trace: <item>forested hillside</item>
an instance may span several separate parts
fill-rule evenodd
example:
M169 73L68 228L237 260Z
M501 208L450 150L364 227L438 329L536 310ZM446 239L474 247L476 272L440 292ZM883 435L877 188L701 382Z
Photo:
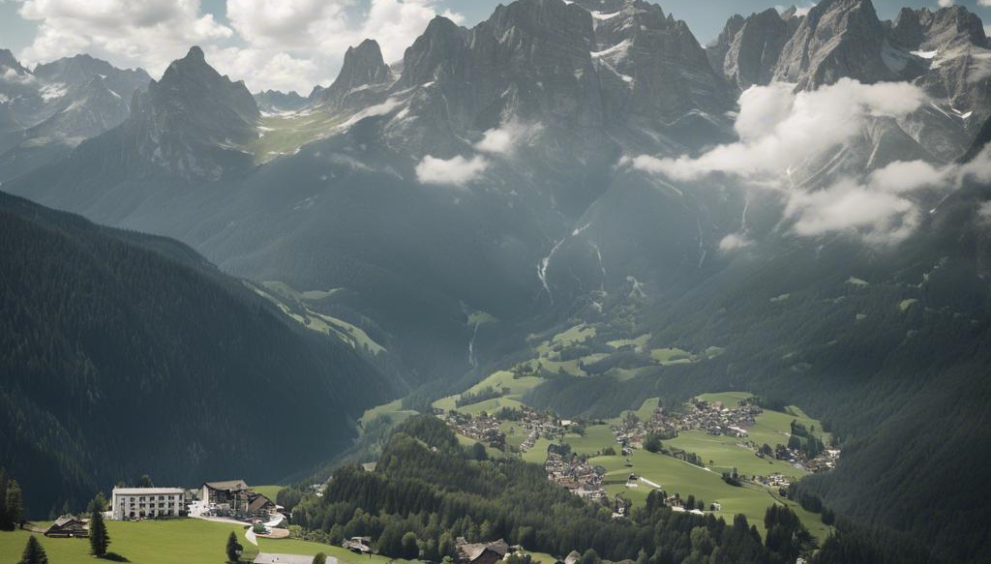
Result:
M790 509L780 505L771 506L764 517L765 537L740 514L729 524L721 518L674 511L665 504L663 492L651 491L644 506L635 508L628 519L616 519L606 506L584 500L547 480L542 467L512 457L488 459L481 450L462 447L451 430L440 420L428 415L409 419L394 430L374 472L350 465L337 470L322 496L307 495L293 510L294 519L312 539L335 543L353 536L370 536L381 554L405 559L418 556L434 561L454 555L456 537L464 536L470 542L487 542L500 538L534 552L559 558L574 550L583 555L583 562L634 560L640 564L711 563L789 563L815 552L817 543ZM845 522L840 535L826 539L813 562L834 564L927 562L927 557L911 542L888 544Z
M0 462L31 494L26 502L32 516L42 517L66 503L81 508L96 490L151 473L159 483L183 485L236 476L255 481L272 481L324 460L348 444L355 419L365 407L386 400L395 389L348 346L295 325L238 280L224 275L189 248L171 240L96 226L85 220L0 193L0 421Z

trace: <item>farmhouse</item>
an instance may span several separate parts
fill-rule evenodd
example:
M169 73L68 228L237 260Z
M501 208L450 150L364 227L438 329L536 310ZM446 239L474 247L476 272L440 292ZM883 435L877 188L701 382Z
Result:
M71 515L64 515L55 521L43 534L47 537L89 537L89 532L85 522L83 520Z
M139 519L165 517L175 517L185 514L185 490L181 488L151 488L114 488L112 495L112 520Z
M488 543L479 543L469 544L463 537L459 537L456 541L457 561L460 564L494 564L502 559L507 554L509 547L507 543L502 539Z
M372 551L369 545L371 538L358 536L359 537L353 537L344 541L342 546L346 549L359 554L368 554Z

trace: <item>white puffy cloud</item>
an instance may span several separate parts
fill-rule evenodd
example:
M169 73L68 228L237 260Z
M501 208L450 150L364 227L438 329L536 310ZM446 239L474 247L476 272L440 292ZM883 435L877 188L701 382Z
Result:
M109 60L120 66L141 66L153 73L161 73L171 60L183 56L190 46L229 39L234 34L231 29L215 21L212 15L202 13L199 0L90 0L83 2L76 0L23 0L19 13L23 18L38 22L38 30L32 44L19 55L30 64L85 52Z
M719 251L728 252L752 246L755 242L744 233L732 233L722 238L719 243Z
M491 164L489 158L481 154L477 154L468 159L460 155L450 159L440 159L427 154L416 167L418 181L425 184L436 184L463 187L480 177ZM516 149L543 129L540 124L527 124L514 120L510 120L497 127L484 132L481 140L472 147L479 152L492 156L511 157L515 155Z
M790 84L776 84L748 89L740 98L741 109L735 127L740 141L716 147L697 157L661 158L640 155L632 160L634 168L684 181L696 180L715 172L738 177L751 185L781 190L786 202L785 214L793 233L813 237L836 233L852 233L872 244L896 244L912 233L920 223L921 212L912 195L924 189L946 187L962 173L955 167L935 167L923 161L895 162L861 179L845 178L818 190L793 186L787 180L791 170L814 161L861 134L871 117L902 117L920 108L927 98L918 87L907 83L887 83L867 85L845 78L833 85L810 91L795 92ZM752 244L744 232L727 236L720 243L720 250L731 251Z
M954 0L938 0L937 5L942 8L949 7L953 5L954 4Z
M142 67L157 77L171 61L184 55L192 44L203 47L212 65L234 79L244 79L252 91L269 89L296 90L306 95L315 84L329 84L335 77L347 48L369 38L378 40L387 62L399 60L405 50L426 27L430 20L441 12L437 0L227 0L226 12L230 25L216 21L212 15L204 13L199 0L16 0L22 3L19 11L22 17L38 22L38 31L32 44L18 56L31 64L85 52L124 67ZM461 23L461 15L444 10L443 15Z
M740 138L739 142L718 146L698 157L660 158L643 155L633 158L635 168L681 180L693 180L715 171L755 179L759 177L778 178L790 168L820 156L830 149L858 135L869 116L901 117L919 108L927 98L921 89L908 83L887 83L867 85L848 79L843 79L835 84L812 91L792 92L792 85L779 83L768 86L750 88L741 97L741 111L735 127Z
M447 160L426 155L416 167L416 172L419 182L426 184L433 184L463 187L480 177L489 166L489 162L483 157L477 155L469 159L459 155Z
M517 148L542 130L542 126L538 124L528 124L515 120L510 120L499 127L488 130L483 134L483 138L474 146L477 150L486 153L510 156L514 154Z
M880 189L876 185L859 183L851 179L844 179L825 189L808 192L798 191L791 193L785 214L795 220L792 229L796 234L804 236L818 236L834 233L850 232L862 236L866 241L876 244L897 244L913 232L920 222L920 211L912 201L896 193Z

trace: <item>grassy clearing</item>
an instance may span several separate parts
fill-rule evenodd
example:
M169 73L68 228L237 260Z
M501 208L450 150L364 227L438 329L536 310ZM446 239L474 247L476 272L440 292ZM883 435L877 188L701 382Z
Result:
M616 349L627 346L633 346L635 350L642 351L646 346L652 334L648 333L632 339L622 339L610 341L605 344Z
M502 458L506 456L504 452L481 443L484 447L489 458ZM456 438L461 445L469 447L481 442L471 438L460 434L456 434Z
M502 397L488 400L479 403L456 408L457 395L445 397L432 403L433 407L447 411L456 409L462 413L476 414L482 411L493 413L502 407L513 407L518 408L523 404L519 402L527 392L543 382L543 378L532 376L514 378L513 373L509 371L504 370L495 372L480 382L471 387L467 392L476 393L488 386L498 390L508 388L509 392Z
M271 500L275 501L279 492L284 488L284 486L274 485L266 485L264 486L252 486L252 489L256 492L265 496Z
M263 164L284 155L292 154L305 144L325 137L344 121L343 117L320 111L309 111L285 113L263 116L259 128L259 136L247 145L248 150L253 153L256 164Z
M606 447L610 446L618 450L619 446L616 442L613 434L608 425L597 425L585 427L585 436L580 436L573 433L566 434L564 441L572 446L572 451L580 455L585 455L596 454Z
M663 365L682 364L692 362L692 354L679 348L661 348L651 350L651 356L654 360Z
M111 542L110 551L124 556L136 564L220 564L224 562L226 541L231 531L235 531L245 549L245 558L253 558L257 550L243 538L245 527L232 524L210 522L196 519L177 519L164 521L120 522L107 522ZM89 542L84 539L49 539L40 534L35 535L47 552L49 561L55 564L92 564L95 560L89 553ZM0 562L18 562L30 532L22 531L0 534Z
M375 420L384 415L388 415L392 418L394 423L399 423L417 414L415 410L402 410L402 400L395 400L395 401L366 410L360 419L360 422L363 429Z
M284 283L268 281L264 283L264 289L249 283L250 288L276 305L288 316L311 330L331 336L335 336L356 349L365 350L374 355L387 351L384 347L372 339L363 329L345 321L323 314L314 311L302 302L322 299L333 294L335 290L325 291L313 291L299 292ZM291 308L278 297L296 301L302 309L302 313Z
M626 467L626 458L621 456L597 457L591 461L608 469L604 485L610 496L620 493L636 505L644 503L649 492L655 488L641 480L636 488L626 488L627 477L631 472L662 487L668 494L679 493L683 499L690 495L709 504L713 502L721 503L722 511L714 513L730 522L735 514L742 514L764 534L763 519L767 507L776 502L784 503L796 511L813 534L822 540L828 533L828 527L823 526L818 516L804 510L796 504L787 500L776 500L770 491L759 486L747 484L740 488L726 484L718 474L671 457L638 450L628 457L633 467Z
M918 302L918 300L913 298L911 299L906 299L899 302L899 310L903 312L907 311L910 307Z
M806 475L805 471L786 462L757 456L753 450L740 444L745 439L738 439L726 435L712 436L703 431L682 431L677 438L664 441L665 445L698 454L707 466L720 473L725 470L736 468L738 473L748 476L759 475L768 475L776 473L789 476L798 477Z

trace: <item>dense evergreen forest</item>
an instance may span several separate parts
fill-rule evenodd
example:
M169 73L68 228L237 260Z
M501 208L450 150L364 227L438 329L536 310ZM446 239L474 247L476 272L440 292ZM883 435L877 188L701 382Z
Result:
M903 538L884 535L844 522L838 524L839 532L819 547L794 513L780 504L769 508L764 520L766 539L742 514L729 523L710 515L702 516L676 512L665 505L663 493L653 491L644 507L635 507L629 519L615 519L607 506L585 501L547 480L542 467L513 458L489 459L474 449L460 446L453 432L441 421L431 416L419 416L400 424L393 432L374 472L355 466L339 467L321 497L304 493L300 486L281 491L279 501L293 507L293 519L310 539L333 543L355 536L370 536L381 554L406 558L418 556L435 562L454 554L456 538L462 536L474 543L501 538L530 550L560 557L576 549L590 562L631 560L643 564L710 563L791 563L802 555L816 564L919 563L930 562L927 552Z
M354 420L365 408L388 399L396 389L349 347L295 325L237 280L224 275L189 248L168 239L100 227L78 217L48 209L0 193L0 391L0 464L30 493L25 505L31 517L42 518L66 505L80 509L96 490L152 472L164 484L186 484L235 476L255 481L273 481L325 460L349 444Z

